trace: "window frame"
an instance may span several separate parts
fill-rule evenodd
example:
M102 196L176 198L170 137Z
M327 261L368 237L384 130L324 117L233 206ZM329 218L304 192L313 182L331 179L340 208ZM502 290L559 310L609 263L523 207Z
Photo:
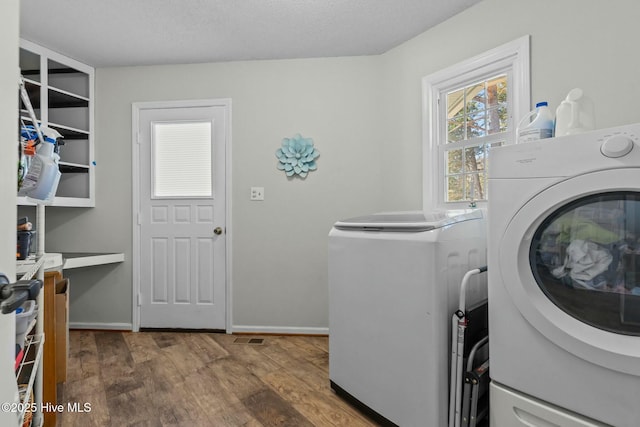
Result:
M442 105L446 108L439 108L441 124L447 128L438 134L446 135L446 142L438 145L438 155L443 167L442 185L443 191L442 196L444 204L459 203L466 203L470 198L452 202L447 200L449 191L448 182L452 177L456 177L467 183L462 185L464 189L468 186L468 179L474 175L478 178L482 177L482 185L486 194L487 179L486 174L490 148L494 144L509 140L513 129L511 117L506 118L508 131L496 133L455 141L449 141L449 125L450 121L448 99L451 92L465 92L471 87L480 83L484 85L489 81L501 77L505 78L508 85L512 80L511 71L477 78L465 83L462 87L455 85L450 88L442 88L438 102L438 106ZM483 165L483 171L471 172L466 169L466 154L469 149L484 146ZM461 151L461 171L457 173L449 171L450 159L448 153ZM511 101L511 92L507 89L507 96L506 105L509 106ZM465 94L463 101L463 111L468 101ZM474 198L478 202L485 202L484 198ZM464 110L462 113L466 120L468 113ZM488 109L481 111L486 114ZM494 108L499 109L499 104Z
M446 165L444 157L447 136L446 93L463 87L474 82L479 82L500 74L507 74L509 83L508 91L509 130L514 136L517 119L530 110L530 37L527 35L495 48L459 63L424 77L422 81L423 115L423 208L426 212L441 209L458 209L468 207L470 201L456 202L445 202L445 183ZM486 201L478 201L478 207L486 207ZM439 141L446 141L442 145Z

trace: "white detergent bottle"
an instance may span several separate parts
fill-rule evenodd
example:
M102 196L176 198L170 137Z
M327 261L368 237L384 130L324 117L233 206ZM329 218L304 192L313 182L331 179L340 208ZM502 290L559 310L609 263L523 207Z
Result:
M554 125L554 116L548 106L548 102L540 102L536 104L536 110L534 110L529 113L521 120L516 129L517 141L518 143L529 142L541 139L553 137ZM530 121L527 125L523 126L525 121Z
M54 152L55 140L50 138L46 138L44 143L40 144L36 153L31 162L26 176L23 181L23 185L17 195L28 197L39 203L51 203L55 195L61 175L58 164L59 156Z

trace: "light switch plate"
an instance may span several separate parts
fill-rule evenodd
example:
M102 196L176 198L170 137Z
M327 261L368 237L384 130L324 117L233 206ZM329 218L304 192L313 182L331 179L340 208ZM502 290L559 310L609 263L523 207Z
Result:
M250 200L255 201L263 201L264 199L264 187L251 187L251 191Z

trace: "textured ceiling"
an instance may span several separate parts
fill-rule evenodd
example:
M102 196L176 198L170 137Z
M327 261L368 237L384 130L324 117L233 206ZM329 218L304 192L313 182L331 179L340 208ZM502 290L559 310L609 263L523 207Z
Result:
M241 60L351 56L380 54L425 31L481 0L21 0L21 37L95 67L232 61Z

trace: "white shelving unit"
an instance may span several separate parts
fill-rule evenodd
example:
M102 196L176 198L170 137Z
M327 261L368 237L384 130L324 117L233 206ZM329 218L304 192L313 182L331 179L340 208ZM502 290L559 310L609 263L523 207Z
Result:
M37 409L42 402L43 390L43 366L42 362L43 346L45 340L44 329L44 272L45 254L41 248L44 248L44 233L38 235L38 252L36 256L36 262L21 276L19 280L28 280L35 277L42 281L43 286L37 298L38 313L32 324L29 325L27 331L33 334L27 338L27 342L24 348L24 355L16 374L21 397L22 408L26 409L18 413L18 425L22 426L26 415L27 404L33 402ZM37 207L37 227L44 230L45 214L45 207L40 203ZM43 425L44 419L41 411L34 411L31 426L36 427Z
M42 360L45 337L44 333L45 309L44 286L44 264L46 260L44 251L45 243L45 206L39 202L36 206L36 230L40 231L37 235L37 245L36 260L33 266L21 276L20 280L29 280L34 276L42 282L42 287L37 297L37 304L38 310L34 324L29 325L27 331L30 335L27 339L27 344L23 348L23 358L19 366L16 377L21 395L22 410L18 415L19 424L23 426L31 401L36 409L43 400L43 365ZM20 78L19 89L21 106L25 108L30 123L38 120L31 101L31 96L28 92L24 78ZM44 418L41 410L30 411L31 419L28 424L35 427L43 426ZM40 143L44 143L42 135L38 129L38 138Z
M23 410L18 413L18 425L22 426L29 410L28 403L33 402L33 406L37 407L40 397L35 396L39 394L38 386L36 386L36 380L41 364L43 352L44 336L41 334L35 334L27 337L25 342L24 351L24 358L16 371L16 377L19 383L19 391ZM32 416L35 415L32 419L31 426L38 426L42 425L42 419L41 414L37 415L32 412Z
M94 69L91 67L25 40L20 40L20 68L38 121L43 125L56 130L64 137L64 144L60 150L60 169L62 175L52 206L95 207L94 134L94 106L93 101L94 79ZM26 124L30 124L31 120L23 105L21 105L20 119ZM19 205L34 205L23 197L18 197Z

